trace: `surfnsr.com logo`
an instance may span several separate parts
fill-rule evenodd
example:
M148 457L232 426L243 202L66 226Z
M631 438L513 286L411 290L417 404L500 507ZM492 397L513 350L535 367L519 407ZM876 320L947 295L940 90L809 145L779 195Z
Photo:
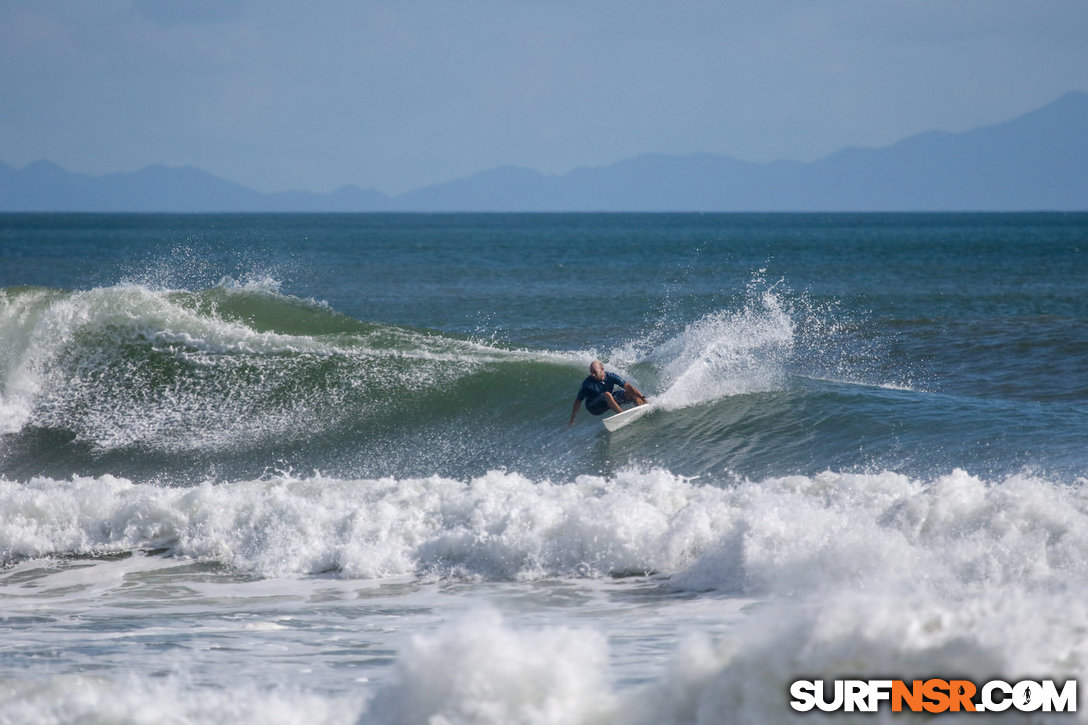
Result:
M797 680L790 686L791 706L795 711L806 712L816 709L826 712L876 712L886 702L893 713L903 711L932 713L955 712L1003 712L1011 709L1023 712L1077 712L1077 680L1068 680L1059 687L1053 680L1025 680L1013 684L1000 680L992 680L979 686L968 680L930 678L926 680L835 680L830 683L820 680Z

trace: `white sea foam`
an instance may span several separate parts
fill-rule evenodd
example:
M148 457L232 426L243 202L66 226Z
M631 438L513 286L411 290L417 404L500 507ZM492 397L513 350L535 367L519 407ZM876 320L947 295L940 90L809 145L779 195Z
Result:
M137 484L109 476L61 481L34 479L26 483L0 482L0 515L9 525L0 530L0 553L5 558L169 547L179 556L219 562L268 576L337 571L348 577L384 577L409 573L525 580L541 576L668 570L715 542L718 532L711 518L717 508L727 520L719 489L687 486L682 479L658 472L625 474L613 480L586 476L568 484L538 483L516 474L494 472L465 483L439 477L396 480L279 479L177 489Z
M439 477L365 480L288 477L184 488L139 485L110 476L59 481L39 477L26 482L0 481L0 554L6 559L169 547L176 556L219 562L268 577L336 571L352 579L418 574L508 580L544 577L656 572L668 575L676 589L780 594L875 586L954 593L968 587L1056 589L1088 573L1088 496L1082 486L1065 486L1024 474L989 483L959 470L929 482L893 473L793 476L717 487L655 469L624 471L612 477L582 476L568 482L534 481L516 473L492 472L466 482Z
M857 323L847 320L835 302L818 302L780 287L781 283L767 284L762 270L749 281L744 298L737 307L712 311L671 334L662 323L645 337L637 337L610 351L605 357L613 366L624 370L647 364L654 370L656 389L652 391L657 404L667 409L685 408L730 396L779 390L787 386L791 375L848 384L855 384L897 390L915 390L913 382L899 378L888 381L879 339L858 339L854 332Z
M599 357L610 367L637 381L631 371L647 367L651 368L654 387L643 390L654 398L656 404L667 409L677 409L710 402L723 397L780 389L785 383L796 336L796 310L791 309L784 294L757 275L749 284L743 304L738 309L719 309L706 314L677 330L671 330L663 320L645 335L636 336L605 352L590 351L581 356L587 359Z
M717 641L694 633L681 644L660 679L623 700L615 721L630 723L752 723L823 720L818 714L793 715L787 704L790 683L798 679L832 679L858 677L909 679L967 676L980 683L990 679L1083 678L1086 645L1077 634L1088 622L1088 613L1082 603L1063 596L1014 596L1009 598L978 595L950 602L916 595L903 598L877 594L855 593L836 595L800 606L774 604L752 617L741 632ZM905 717L885 707L879 713L864 716L867 722L903 722ZM1070 722L1069 715L1045 716L1038 713L1019 722ZM906 721L925 720L907 716Z
M989 482L958 470L929 481L892 473L795 476L712 486L658 470L629 470L608 478L587 476L559 484L498 471L465 482L441 478L358 480L284 478L177 489L138 485L114 477L0 483L0 549L5 559L168 547L175 557L213 561L274 578L333 571L342 578L402 575L498 581L604 577L607 573L660 572L656 581L682 596L649 599L659 632L690 630L667 663L640 670L641 686L616 684L613 660L625 636L621 619L580 617L571 624L533 626L484 612L455 618L435 630L417 632L400 650L389 677L356 693L370 702L359 722L534 723L764 723L790 720L786 694L792 679L865 675L903 677L968 676L974 680L1088 676L1088 590L1088 501L1082 481L1063 483L1023 474ZM83 679L83 695L63 677L34 686L10 682L0 721L12 712L106 713L176 700L198 721L218 722L219 714L201 714L207 688L175 680L127 685L109 678ZM285 690L284 721L292 721L318 698L318 721L350 722L356 717L347 700ZM702 629L739 594L757 602L739 625L710 633ZM240 721L257 722L264 716L257 695L245 689L229 695ZM699 616L689 620L684 606L698 592ZM75 721L62 713L41 721Z
M209 725L236 725L243 723L278 725L339 725L353 722L362 707L362 697L336 697L289 688L259 688L236 682L226 683L221 687L199 687L180 678L152 678L134 675L118 678L99 675L61 675L42 681L0 681L0 724L73 725L179 723L199 723Z
M738 311L720 311L706 316L685 328L683 332L657 347L650 357L661 366L663 392L656 398L665 408L680 408L730 395L765 391L779 388L785 379L786 365L793 341L793 322L774 292L767 291L762 294L759 303L751 303Z
M393 724L423 722L478 724L509 723L617 723L644 725L793 722L841 718L793 714L788 705L789 684L796 679L835 678L874 672L907 680L972 673L975 680L1038 678L1042 672L1059 679L1082 676L1088 646L1075 634L1088 624L1088 607L1063 597L972 598L950 604L915 596L906 599L850 594L803 606L774 604L751 616L743 628L718 641L698 632L686 636L654 681L636 689L615 689L607 676L608 646L598 634L567 629L519 630L490 617L454 621L434 635L417 637L401 654L391 684L380 690L362 721ZM888 707L865 718L874 722L916 721L908 714L893 714ZM1029 722L1070 722L1069 715L1047 716L1036 712ZM1041 604L1061 607L1048 615L1037 610Z
M1079 635L1088 624L1088 609L1082 600L1064 595L973 596L955 601L846 593L797 605L781 600L751 614L743 626L717 638L692 630L645 685L618 687L609 673L613 647L601 631L585 626L515 626L488 609L457 616L431 633L414 635L400 650L389 679L372 689L364 683L349 694L330 695L283 685L264 689L229 679L214 687L182 677L64 675L33 682L14 680L0 682L0 723L81 723L178 721L208 723L344 723L473 725L579 723L606 725L702 725L826 721L853 718L792 713L788 704L789 684L796 679L831 679L869 674L906 679L965 676L975 680L1084 677L1088 646ZM1087 722L1083 709L1077 716L1037 714L998 721L1042 723ZM886 705L880 712L863 716L868 723L926 722L928 717L891 713Z
M476 612L447 626L434 635L415 637L401 652L395 667L394 682L381 690L370 704L364 720L368 722L407 725L418 723L472 723L496 725L511 723L542 725L600 721L614 706L607 678L607 644L599 633L586 629L551 628L541 631L517 631L504 625L496 612Z

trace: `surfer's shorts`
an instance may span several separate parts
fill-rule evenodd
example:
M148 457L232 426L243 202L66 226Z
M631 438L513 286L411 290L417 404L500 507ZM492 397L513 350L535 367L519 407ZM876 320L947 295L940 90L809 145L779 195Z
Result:
M600 415L610 409L606 396L606 393L602 393L586 403L586 409L593 415ZM612 393L612 396L616 403L621 406L627 402L624 390L619 390Z

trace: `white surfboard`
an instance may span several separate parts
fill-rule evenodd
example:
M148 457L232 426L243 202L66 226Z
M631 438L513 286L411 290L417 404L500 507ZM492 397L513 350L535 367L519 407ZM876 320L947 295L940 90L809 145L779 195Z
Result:
M602 423L609 432L613 432L621 428L648 413L654 407L649 403L631 408L603 419Z

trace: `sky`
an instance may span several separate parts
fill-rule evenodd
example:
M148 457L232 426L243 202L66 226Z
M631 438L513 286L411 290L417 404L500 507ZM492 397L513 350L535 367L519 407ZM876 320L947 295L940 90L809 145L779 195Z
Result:
M395 194L506 165L560 174L581 166L604 166L645 153L714 153L748 161L815 160L846 147L880 147L927 130L964 131L1010 119L1049 103L1068 91L1088 91L1088 0L352 0L0 0L0 161L20 168L43 158L74 172L98 175L156 165L193 166L260 191L302 190L327 192L348 184Z

